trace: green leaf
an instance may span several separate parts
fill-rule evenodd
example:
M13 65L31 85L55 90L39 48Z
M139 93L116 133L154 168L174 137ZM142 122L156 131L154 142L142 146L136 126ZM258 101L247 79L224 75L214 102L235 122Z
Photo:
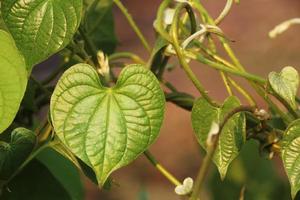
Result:
M284 167L290 182L291 186L291 193L293 198L295 197L297 193L300 189L300 137L300 119L297 120L291 123L285 132L281 143L282 147L281 156L283 161Z
M83 186L78 169L73 165L71 161L68 160L63 156L58 153L54 150L50 148L47 148L38 154L37 158L40 162L44 164L52 174L61 184L67 193L68 193L72 200L77 200L84 199L84 190Z
M82 0L31 0L27 1L21 0L2 0L2 9L3 18L8 28L16 42L17 46L23 54L26 60L29 72L34 65L37 64L46 59L53 54L64 48L69 43L77 29L80 23L82 12Z
M245 141L245 117L243 113L238 113L228 120L221 133L218 144L213 161L217 166L220 173L222 179L224 179L229 165L236 157L241 149ZM205 99L201 98L196 101L193 107L192 112L192 125L198 141L203 148L206 149L206 143L208 135L212 126L213 122L220 124L226 115L236 107L241 106L239 101L236 97L232 96L225 100L224 104L220 108L214 107L208 103Z
M97 72L90 66L86 64L79 64L72 67L63 74L56 87L51 100L50 111L54 128L61 141L78 157L95 171L99 184L103 185L108 176L117 169L128 164L149 147L157 137L163 120L165 101L163 92L160 87L159 83L154 74L142 65L129 65L123 69L115 86L110 89L101 85Z
M7 142L0 141L0 182L9 179L9 178L20 166L30 154L32 151L34 147L36 142L36 138L35 134L31 131L24 128L18 128L13 131L11 135L11 139L10 143L5 143Z
M269 75L268 79L271 87L277 95L278 95L288 103L290 104L292 108L296 109L297 107L296 100L295 100L297 93L297 92L299 85L299 75L297 71L297 70L292 67L284 67L280 73L272 72Z
M69 195L62 186L45 166L34 158L12 181L10 181L6 188L2 188L2 195L0 190L0 199L3 200L72 200ZM82 200L81 198L77 200Z
M17 49L15 44L11 36L7 33L1 30L0 31L0 39L1 43L0 48L0 106L0 133L2 133L12 122L15 117L21 102L26 89L27 82L27 78L26 65L23 57Z
M158 37L155 42L153 49L150 56L149 63L151 67L151 71L153 71L156 75L159 72L161 67L165 67L166 63L164 63L164 59L166 56L164 53L165 49L168 45L169 43L164 38L160 37Z
M79 169L81 168L80 164L77 159L71 151L70 153L70 150L60 141L58 137L55 137L52 142L51 147L54 150L63 156L71 162Z
M85 3L89 5L86 13L85 20L85 28L89 37L97 48L100 49L107 54L110 54L114 52L117 45L117 38L115 32L114 24L113 11L112 13L113 0L96 0L98 1L85 0Z

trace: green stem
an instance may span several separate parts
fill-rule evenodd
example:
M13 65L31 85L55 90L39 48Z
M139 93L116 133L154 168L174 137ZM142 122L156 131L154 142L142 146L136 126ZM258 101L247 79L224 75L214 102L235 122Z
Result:
M155 30L166 40L170 43L172 43L172 40L170 36L166 30L166 28L164 26L164 19L165 11L168 7L172 1L173 0L164 0L160 5L158 10L156 19L154 25Z
M285 122L288 122L292 120L285 114L285 113L280 110L276 104L275 104L266 96L264 92L260 87L256 85L256 83L249 80L252 86L256 91L268 104L271 108L275 111L283 118ZM229 62L222 58L217 55L214 54L208 50L204 48L200 45L201 49L206 53L217 61L226 66L234 70L239 68L235 66L236 65L233 65ZM237 88L238 85L233 83L236 88L249 100L254 102L256 101L252 98L250 99L251 95L244 90L240 90L243 88ZM240 72L247 72L244 70L240 70ZM265 82L264 85L266 82L265 80Z
M149 151L148 150L144 152L145 157L149 160L152 165L164 176L173 184L176 186L182 185L181 184L181 182L177 179L161 165Z
M257 104L254 98L243 88L233 80L234 79L229 78L229 81L232 86L233 84L233 87L235 87L237 91L243 95L247 100L251 106L255 106L256 108Z
M288 124L293 121L290 116L286 114L281 110L279 108L267 95L266 96L263 90L257 90L258 93L259 91L260 96L262 96L269 106L271 110L272 110L276 113L280 115L280 116L286 124Z
M182 3L177 6L175 11L173 23L171 27L171 31L172 43L178 57L180 63L182 67L191 81L192 81L194 85L200 93L210 104L214 106L218 106L219 105L215 102L208 96L207 92L201 83L197 78L186 61L183 52L182 48L180 46L178 38L178 34L179 16L182 9L187 9L185 10L193 9L188 5L190 4Z
M224 83L226 89L230 97L231 95L232 97L233 93L229 83L229 79L228 75L223 72L220 72L221 77Z
M253 113L255 109L255 108L248 106L241 106L236 108L230 112L225 116L223 121L221 122L218 134L214 137L213 137L211 142L207 142L207 153L203 160L203 163L200 168L197 177L195 181L194 187L190 200L195 200L199 197L202 186L206 176L207 176L210 165L218 144L219 138L225 125L232 116L240 112L248 112Z
M226 4L223 10L216 20L215 21L216 26L217 24L221 23L221 22L228 14L232 6L233 2L233 0L227 0Z
M143 64L147 63L141 58L137 55L133 53L129 52L118 52L116 53L115 53L109 56L109 59L110 61L124 58L133 60L134 62L142 64Z
M272 93L273 96L281 102L281 104L285 106L285 107L292 116L296 119L298 119L300 117L298 113L294 110L286 100L282 98L278 95L276 93Z
M124 15L128 21L130 25L135 32L139 38L143 45L149 53L151 52L151 48L149 44L138 27L132 17L129 13L125 6L124 6L120 0L114 0L114 2L118 7Z
M266 80L256 75L243 71L236 70L228 67L225 65L221 63L218 63L208 59L203 56L199 54L195 55L186 55L193 59L195 59L204 64L206 64L218 70L220 70L224 72L230 73L238 76L243 77L254 82L261 84L265 84L266 82Z
M98 65L97 54L97 49L94 45L94 44L87 35L85 31L82 27L79 27L79 32L85 42L87 50L92 57L92 59L94 63L95 67L99 66Z
M231 59L238 70L241 71L245 72L245 70L241 63L239 61L230 47L227 41L227 40L222 37L218 37L222 44L225 50L230 58ZM206 16L208 23L212 25L215 25L215 23L206 10L202 5L199 0L191 0L195 6L196 9L201 13ZM252 86L261 97L264 98L269 105L270 107L274 108L278 111L280 111L280 109L270 100L265 96L263 91L258 87L256 83L254 83L250 82L250 83ZM280 114L283 118L287 118L287 117L283 112L279 112Z

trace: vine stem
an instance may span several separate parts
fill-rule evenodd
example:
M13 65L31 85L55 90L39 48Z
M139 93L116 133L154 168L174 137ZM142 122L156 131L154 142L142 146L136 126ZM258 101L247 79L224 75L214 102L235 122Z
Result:
M255 108L251 106L241 106L234 109L225 116L224 119L219 126L219 132L214 136L216 137L212 137L210 142L207 142L207 153L203 160L203 163L200 168L196 179L195 182L193 191L191 195L190 200L197 200L200 194L200 191L203 184L205 178L208 173L208 172L210 165L218 144L219 138L221 134L224 127L230 118L234 115L240 112L248 112L253 113L255 110Z
M142 64L146 64L146 63L142 58L135 54L130 52L116 52L118 53L114 53L109 56L109 59L110 61L124 58L133 60L134 62Z
M231 95L232 97L233 93L229 83L229 79L228 75L223 72L220 72L221 77L224 83L226 89L230 97Z
M129 13L127 9L122 3L120 0L114 0L114 2L118 7L126 18L132 28L135 32L139 38L143 45L149 53L151 52L151 48L149 44L140 30L136 24L132 17Z
M254 98L243 88L237 83L232 79L230 78L228 79L231 85L233 85L233 87L235 87L237 91L245 97L250 104L251 106L255 106L256 108L257 104Z
M226 52L234 64L233 67L238 70L236 71L245 72L245 69L238 59L235 55L233 51L227 41L227 40L220 36L218 37L224 48ZM252 86L256 91L268 104L272 109L279 113L282 118L287 122L289 122L289 116L288 116L280 110L276 104L275 104L265 95L263 90L258 86L256 82L249 81ZM214 25L215 25L215 21L212 18L208 13L199 0L190 0L198 11L202 14L203 18L205 18L209 24Z
M215 21L215 25L216 24L222 23L221 22L228 14L232 6L233 2L233 0L227 0L226 4L223 10L220 14Z
M150 152L150 150L149 152L148 150L144 152L145 157L149 160L152 165L164 176L173 184L176 186L178 186L182 184L182 183L169 172L160 164Z
M182 67L186 73L189 78L193 83L204 99L205 98L211 105L219 107L219 105L211 99L204 87L193 72L185 59L182 51L183 51L179 43L178 38L178 33L179 17L181 10L184 9L188 10L192 9L189 4L184 3L180 3L176 8L173 21L171 28L171 30L172 44L178 57L180 63Z
M266 82L267 81L259 76L243 71L237 70L230 68L225 65L221 63L218 63L208 59L203 56L199 54L197 55L192 55L191 58L195 59L204 64L206 64L218 70L220 70L229 73L239 76L243 77L251 81L261 84L265 84Z
M94 44L87 35L85 31L82 27L79 27L79 32L86 44L87 49L92 56L92 59L94 63L95 67L99 66L98 65L97 54L97 49Z

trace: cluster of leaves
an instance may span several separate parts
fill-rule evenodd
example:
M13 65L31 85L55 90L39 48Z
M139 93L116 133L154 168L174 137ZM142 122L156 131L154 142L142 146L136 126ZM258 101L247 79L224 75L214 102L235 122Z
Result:
M226 15L228 5L217 20L213 20L199 1L179 2L165 0L161 3L154 26L157 33L157 39L152 50L119 0L33 0L29 1L17 0L2 0L1 4L0 39L1 43L0 50L0 132L11 137L10 142L4 137L0 144L0 184L2 196L6 199L16 199L28 194L20 189L28 180L28 176L37 186L38 179L49 177L48 199L57 199L53 195L58 194L65 199L83 199L83 193L78 170L82 171L98 185L103 188L111 183L110 176L112 172L130 163L149 148L158 137L164 116L165 101L169 101L191 112L192 125L198 142L207 152L208 161L212 159L219 171L222 179L226 177L229 166L239 154L247 140L259 140L261 153L265 153L270 158L279 151L292 188L291 194L294 198L300 188L300 116L296 97L299 84L299 74L293 67L286 67L279 73L271 72L267 80L247 72L234 55L224 34L217 25ZM117 44L113 23L112 8L114 3L122 10L144 45L150 52L149 62L143 61L139 56L126 52L113 53ZM189 66L190 60L195 60L219 71L229 95L222 105L212 100ZM168 64L170 56L176 56L183 70L202 96L196 100L191 95L179 91L170 83L164 80L164 75L167 70L173 70ZM62 58L62 65L58 67L41 83L31 75L33 67L55 54ZM270 107L270 113L258 108L255 99L231 77L238 76L245 78ZM194 187L182 194L197 200L199 187L207 170L202 167ZM126 65L116 79L113 67L121 64L113 61L120 58L131 58L136 64ZM232 61L228 61L219 55L215 45L220 40ZM46 116L44 122L36 117L45 106L50 106L50 117ZM240 92L250 104L243 106L233 92ZM275 98L287 109L282 111L274 102ZM38 167L41 175L31 175ZM167 90L163 91L159 84L164 84ZM172 181L184 190L178 181ZM60 76L56 85L51 84ZM147 154L152 163L157 163ZM197 19L196 11L201 18ZM107 58L103 53L111 55Z

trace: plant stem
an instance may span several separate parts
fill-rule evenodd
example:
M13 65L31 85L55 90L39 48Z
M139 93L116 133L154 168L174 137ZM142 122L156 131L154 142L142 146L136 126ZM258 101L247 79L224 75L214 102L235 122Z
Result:
M285 106L285 107L292 116L296 119L298 119L300 117L299 115L291 106L287 101L275 93L272 93L273 96L281 102L281 104Z
M239 92L246 98L250 105L256 107L257 105L256 101L255 100L249 93L245 91L245 89L241 87L238 83L236 83L233 79L229 78L229 81L231 85L232 83L233 87L235 87L238 92Z
M172 38L171 40L170 36L166 30L164 26L164 17L166 8L168 8L168 7L172 1L173 0L164 0L160 5L158 10L156 20L154 24L154 27L155 29L161 36L162 37L170 43L172 43Z
M207 143L207 153L203 160L203 163L200 168L195 182L194 187L190 200L195 200L199 197L202 186L205 178L208 173L209 167L210 165L218 144L219 138L225 125L232 116L240 112L248 112L253 113L255 109L254 107L250 106L241 106L236 108L227 114L224 118L224 119L219 126L219 130L218 134L214 137L213 136L212 141Z
M228 14L232 6L233 2L233 0L227 0L226 4L223 10L220 15L219 15L215 21L215 24L218 25Z
M230 96L234 95L233 94L232 90L229 84L229 82L228 75L223 72L220 72L221 77L224 83L225 87L226 88L229 95Z
M149 44L138 27L132 17L129 13L125 6L124 6L120 0L114 0L114 2L118 7L121 11L128 21L130 25L135 32L139 38L143 45L149 53L151 52L151 48Z
M177 5L175 12L172 27L171 25L171 30L172 44L178 57L180 63L182 67L186 73L189 78L193 83L204 99L205 98L211 105L219 107L217 106L220 106L215 102L208 96L207 92L201 83L197 78L186 61L179 43L178 38L178 32L179 16L182 9L192 9L189 5L189 4L184 3Z
M164 176L173 184L176 186L178 186L182 184L178 179L177 179L161 165L148 150L144 152L145 157L149 160L154 167Z
M79 27L79 32L85 42L87 50L89 51L89 53L92 57L92 59L96 68L98 66L97 53L97 49L94 45L94 44L86 34L84 29L81 27Z
M227 40L222 37L218 37L228 55L233 62L237 70L238 69L240 71L245 72L245 70L241 63L239 61L230 47L227 41ZM278 111L281 116L286 120L288 119L288 116L285 115L269 98L264 95L264 91L260 88L258 87L256 83L250 82L250 83L252 86L256 91L269 105L271 107ZM202 5L199 0L191 0L195 6L196 9L206 17L209 24L214 25L215 25L215 23L206 10Z
M186 55L193 59L195 59L204 64L206 64L218 70L229 73L239 76L243 77L251 81L261 84L265 84L266 82L266 80L256 75L243 71L237 70L230 68L229 68L225 65L221 63L218 63L208 59L203 56L199 54L195 55Z
M125 58L130 59L137 63L144 64L146 64L146 62L141 58L137 55L133 53L129 52L119 52L115 53L109 56L109 60L111 61L113 60Z

